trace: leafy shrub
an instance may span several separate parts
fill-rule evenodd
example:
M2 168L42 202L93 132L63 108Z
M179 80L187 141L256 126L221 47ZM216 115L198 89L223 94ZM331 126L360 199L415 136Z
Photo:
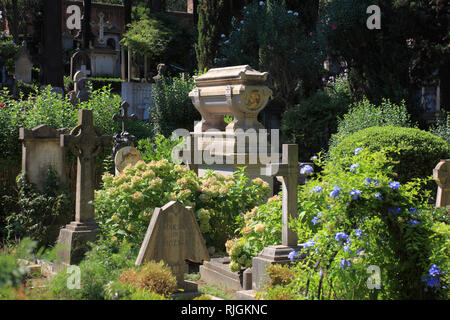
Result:
M134 268L122 271L122 272L118 279L120 282L132 285L136 288L152 292L165 296L167 296L175 291L177 286L177 282L175 276L173 275L169 266L164 264L162 261L158 263L151 261L138 268Z
M172 151L174 147L178 145L182 141L171 138L172 137L166 138L160 134L156 134L153 139L148 138L139 140L137 148L140 152L142 158L145 162L156 161L166 159L172 162Z
M13 72L15 68L15 62L14 57L17 53L19 49L19 46L14 43L12 36L4 37L3 35L0 41L0 56L5 62L6 71L9 72Z
M114 177L109 174L103 176L103 188L96 191L95 204L97 220L99 224L102 236L112 245L119 245L125 239L130 242L137 248L139 248L150 221L153 210L157 207L161 207L171 200L175 200L186 206L192 206L207 244L214 246L220 250L223 246L226 240L233 236L237 226L236 217L263 201L270 189L266 183L259 178L249 182L243 170L235 172L234 176L227 177L211 172L200 178L184 166L171 164L167 159L147 163L140 161L133 167L129 166L119 175Z
M60 228L70 221L74 209L66 186L61 185L56 172L51 168L49 168L44 192L40 192L30 183L27 180L26 174L20 174L17 178L17 196L5 196L1 199L5 207L4 207L7 236L6 240L20 239L27 236L36 241L38 247L48 247L53 245L57 238Z
M330 149L330 160L337 165L342 164L345 166L350 164L341 159L353 153L354 147L361 147L373 151L385 150L393 161L391 176L399 181L404 183L414 178L425 178L431 175L434 167L441 159L445 159L450 156L450 152L448 143L430 133L417 129L388 126L383 127L372 127L357 132L346 137L335 147ZM428 183L428 190L435 190L434 182ZM389 151L392 146L397 149Z
M82 300L80 299L91 300L100 300L104 298L105 286L110 282L115 281L120 274L121 270L132 267L134 263L135 256L131 250L131 245L122 242L122 246L115 251L101 243L99 245L93 246L92 250L87 253L83 261L79 264L81 277L79 290L69 289L67 285L71 273L69 273L65 270L58 272L48 285L49 294L55 299Z
M450 120L449 113L445 111L441 111L441 112L437 117L434 124L431 127L429 131L433 134L439 137L440 137L449 143L450 143Z
M300 252L292 252L289 257L297 263L291 270L295 275L290 282L280 280L280 275L287 271L272 272L274 284L266 287L264 298L315 299L446 299L448 294L447 288L449 263L448 221L428 205L429 193L422 190L423 179L401 184L391 179L389 165L390 161L383 152L371 152L367 149L362 150L358 149L359 153L350 155L346 160L354 165L346 167L335 166L331 161L324 162L320 159L316 164L324 166L323 172L300 189L299 198L299 217L291 226L296 229L303 248ZM369 288L366 284L369 278L367 267L372 265L380 267L381 272L380 289ZM264 241L265 233L256 233L249 237L243 237L245 243L244 252L251 252L259 240ZM254 223L258 223L258 212L263 206L255 211ZM281 219L277 219L277 229L281 230ZM275 242L281 243L281 235ZM280 214L274 210L273 215Z
M410 117L407 111L404 101L399 105L392 103L388 100L384 100L379 106L373 105L366 97L363 100L350 106L350 110L343 117L338 120L337 134L333 135L330 144L331 148L335 147L343 139L349 135L361 130L371 127L391 126L406 127L411 127Z
M327 148L331 134L336 132L337 126L337 118L342 115L347 111L347 106L350 101L349 97L343 94L329 95L324 92L318 92L309 98L301 100L298 104L286 110L282 116L282 124L281 129L284 135L291 141L298 144L301 151L300 156L305 160L309 160L312 155Z
M194 88L194 83L193 79L183 80L181 76L170 78L172 77L165 78L161 81L156 83L153 90L154 96L153 104L153 109L150 115L152 124L154 128L155 133L159 133L167 137L171 135L174 130L183 128L192 131L194 126L194 121L201 119L200 113L195 109L189 96L189 92Z

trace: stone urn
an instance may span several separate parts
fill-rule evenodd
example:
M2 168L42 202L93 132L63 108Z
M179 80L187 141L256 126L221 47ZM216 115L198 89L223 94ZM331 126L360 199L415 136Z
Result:
M194 105L201 115L202 119L195 127L194 132L198 133L210 130L233 132L237 129L264 129L263 125L257 120L258 114L266 105L273 92L264 84L268 76L267 72L262 73L253 69L247 65L237 66L211 69L206 73L200 76L194 77L196 88L191 91L189 95ZM224 115L233 115L233 121L227 125L224 120Z

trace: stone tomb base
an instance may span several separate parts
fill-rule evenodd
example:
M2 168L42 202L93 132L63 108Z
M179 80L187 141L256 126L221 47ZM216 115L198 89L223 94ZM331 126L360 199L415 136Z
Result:
M98 225L95 223L88 223L72 222L64 227L66 228L60 230L58 241L58 244L63 245L63 248L58 253L59 260L62 267L66 266L79 264L83 258L86 252L90 249L87 243L90 242L95 242L98 231Z
M219 286L223 286L229 289L236 290L243 290L242 283L242 274L236 272L232 272L229 267L230 261L229 256L224 258L213 258L209 261L204 261L200 267L200 271L201 279L206 282L215 284Z
M264 248L258 256L252 259L252 290L260 290L269 279L266 272L266 267L271 264L288 264L292 261L287 257L292 250L297 252L304 248L302 245L294 246L290 246L278 245L276 246L271 246Z

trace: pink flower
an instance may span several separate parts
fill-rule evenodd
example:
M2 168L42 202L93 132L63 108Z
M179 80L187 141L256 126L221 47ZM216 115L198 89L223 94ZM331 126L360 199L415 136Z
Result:
M335 24L333 24L332 29L333 31L337 29L337 25Z
M4 109L7 107L2 103L0 101L0 107Z

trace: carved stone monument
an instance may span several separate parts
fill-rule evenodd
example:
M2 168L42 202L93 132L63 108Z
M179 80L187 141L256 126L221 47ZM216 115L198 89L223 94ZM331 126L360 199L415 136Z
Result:
M437 165L433 171L433 178L436 182L438 186L436 200L436 207L446 207L449 211L450 207L450 158L445 160L441 160Z
M177 202L171 201L161 208L156 208L153 214L146 234L136 261L136 265L142 265L144 262L153 260L157 262L162 260L171 267L173 274L176 276L179 288L191 291L196 291L195 284L184 280L184 274L188 272L188 266L187 261L198 263L209 260L209 254L192 209L189 207L185 207Z
M77 178L76 189L75 220L60 231L58 242L64 244L68 245L68 249L61 250L60 254L63 264L69 265L79 263L88 249L87 244L88 241L95 241L97 230L97 224L94 218L94 176L95 158L102 148L108 145L111 140L111 136L101 136L98 131L94 126L92 110L79 110L78 125L68 134L60 135L61 147L68 147L77 158Z
M202 120L195 125L194 132L190 134L190 139L194 139L197 146L193 153L199 154L198 159L193 159L198 167L198 174L202 176L210 169L225 175L231 175L239 167L246 166L246 173L252 179L261 176L261 169L267 164L279 161L278 144L278 136L272 135L271 139L277 143L271 145L268 141L269 136L267 131L257 119L258 114L267 104L272 92L265 84L268 74L267 72L262 73L251 68L247 65L213 69L198 77L193 77L197 87L192 90L189 95L194 105L202 116ZM273 185L273 177L262 177L272 189ZM228 126L224 120L225 115L233 115L233 120ZM192 159L184 159L191 166Z

